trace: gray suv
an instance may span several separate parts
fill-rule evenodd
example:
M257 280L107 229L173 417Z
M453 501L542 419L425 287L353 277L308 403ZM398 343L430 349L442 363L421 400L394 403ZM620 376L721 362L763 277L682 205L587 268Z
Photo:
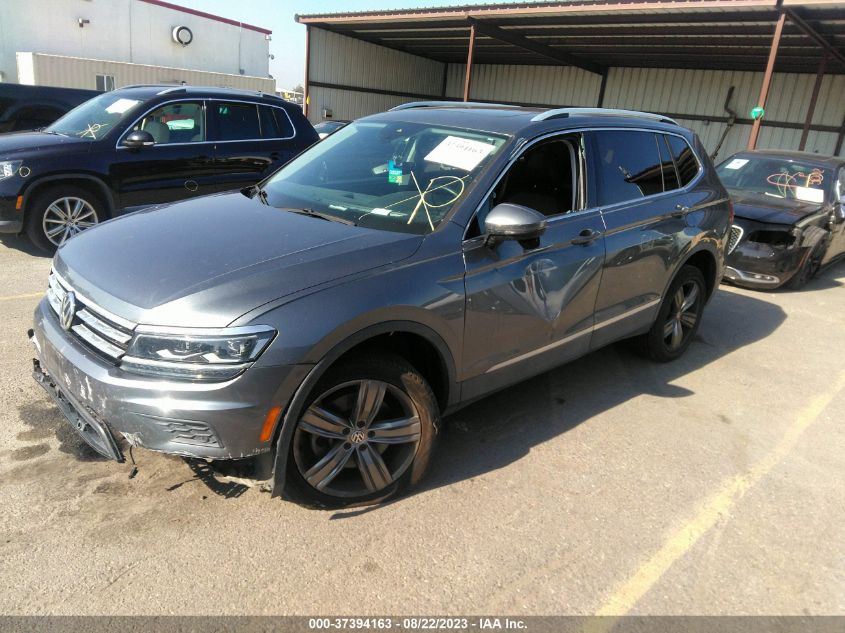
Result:
M83 438L101 454L121 462L125 445L211 460L250 460L275 493L316 505L337 506L380 501L421 480L445 415L474 400L621 339L636 338L643 351L656 361L673 361L689 346L723 271L727 234L733 217L728 197L697 137L668 118L646 113L585 109L540 110L477 104L422 103L357 120L314 146L257 186L136 212L77 235L57 250L46 296L37 309L31 339L37 351L34 374Z

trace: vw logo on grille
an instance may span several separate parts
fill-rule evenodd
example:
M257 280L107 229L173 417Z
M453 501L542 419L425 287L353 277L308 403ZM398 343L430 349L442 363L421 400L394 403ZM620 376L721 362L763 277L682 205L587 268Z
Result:
M354 444L360 444L364 442L366 438L366 436L364 432L360 430L355 430L350 436L350 441Z
M61 303L59 317L62 328L67 331L70 330L76 310L76 301L75 294L71 291L67 291Z

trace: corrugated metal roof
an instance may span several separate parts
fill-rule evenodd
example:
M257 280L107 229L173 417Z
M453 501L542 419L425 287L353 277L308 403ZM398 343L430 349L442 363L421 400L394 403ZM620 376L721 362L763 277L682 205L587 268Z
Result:
M573 0L569 2L543 2L469 5L398 10L323 14L297 16L298 21L382 46L445 63L461 63L466 61L470 24L477 25L474 62L480 64L577 65L591 69L617 67L707 68L729 70L759 70L765 66L779 9L775 0ZM828 74L845 74L845 3L830 0L784 1L783 5L811 24L817 33L844 56L828 62ZM821 50L817 42L791 21L786 22L775 69L781 72L816 72ZM572 64L561 58L568 56L576 61Z

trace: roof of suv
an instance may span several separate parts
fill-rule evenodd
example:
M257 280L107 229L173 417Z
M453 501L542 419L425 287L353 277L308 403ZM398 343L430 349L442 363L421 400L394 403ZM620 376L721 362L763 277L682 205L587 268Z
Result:
M230 98L246 98L288 103L279 96L258 91L253 91L229 88L183 85L161 84L128 85L112 92L127 95L144 100L148 100L157 96L217 97Z
M644 127L679 132L687 132L673 120L663 115L636 111L596 108L560 108L550 109L486 103L458 102L436 102L415 102L403 104L377 116L424 123L446 125L515 135L524 130L541 126L547 129L558 129L607 126Z

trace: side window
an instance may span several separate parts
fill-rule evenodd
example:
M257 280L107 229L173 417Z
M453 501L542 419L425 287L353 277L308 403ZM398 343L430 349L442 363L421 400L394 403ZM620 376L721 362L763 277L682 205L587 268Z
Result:
M595 131L597 179L597 206L605 206L663 192L663 174L656 134L649 132L619 130Z
M468 227L465 239L481 236L487 213L498 204L507 202L530 207L549 217L584 208L583 147L583 136L570 134L566 136L541 142L527 150L518 158L500 180L493 191L484 202Z
M221 102L213 102L213 108L216 115L216 126L217 140L223 141L246 140L261 139L261 132L258 115L258 106L254 104Z
M570 136L541 142L527 150L519 157L500 181L492 195L491 205L507 202L522 205L534 209L547 216L554 216L569 212L579 208L579 188L581 166L580 155L580 137Z
M680 181L677 172L671 148L668 143L668 139L666 135L658 135L658 144L661 157L661 163L662 167L665 191L669 191L681 188Z
M132 129L146 131L150 133L158 145L202 142L206 141L204 111L202 102L179 102L168 104L151 112L143 117Z
M698 162L692 150L687 142L678 136L670 135L665 136L669 144L673 154L679 176L681 188L687 185L695 178L699 170Z
M295 135L289 118L285 112L281 109L267 106L259 106L259 114L261 129L261 137L265 139L270 139L289 138Z

